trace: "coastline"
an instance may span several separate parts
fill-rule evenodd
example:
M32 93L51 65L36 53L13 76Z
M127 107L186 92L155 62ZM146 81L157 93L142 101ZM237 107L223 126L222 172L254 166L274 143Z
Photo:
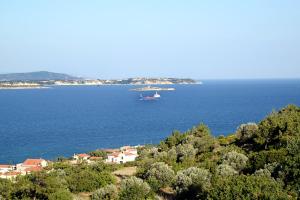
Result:
M0 87L0 90L23 90L38 89L48 89L51 87L41 86L39 87Z
M176 85L201 85L204 83L173 83L171 84L55 84L46 86L30 87L1 87L0 85L0 90L14 90L39 89L48 89L52 87L67 86L100 86L98 87L105 86L150 86L148 85L154 86L171 85L169 86ZM159 89L147 90L144 91L172 91L176 89L174 88L160 88ZM139 88L135 88L137 89L131 89L131 91L140 91Z

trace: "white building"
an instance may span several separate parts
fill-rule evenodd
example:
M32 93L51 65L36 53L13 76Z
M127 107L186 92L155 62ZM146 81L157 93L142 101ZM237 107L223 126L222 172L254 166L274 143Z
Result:
M14 165L0 165L0 178L9 179L13 180L15 178L20 175L24 175L29 174L33 172L38 172L48 165L48 163L46 160L42 159L28 159L21 163L17 164L16 166Z
M12 171L16 168L15 167L14 165L0 164L0 173L2 173L2 174L7 172Z
M90 157L90 155L83 153L81 154L74 154L73 157L74 160L79 161L88 160Z
M137 149L129 146L123 146L125 147L121 147L120 150L113 152L107 155L106 163L113 163L120 164L128 162L135 161L135 160L138 156Z
M26 159L23 163L17 164L16 168L17 170L18 171L24 174L26 174L35 171L41 171L44 167L48 166L48 162L46 160L42 159Z
M10 172L0 173L0 178L13 180L14 179L18 176L21 175L21 172L13 171L8 171Z

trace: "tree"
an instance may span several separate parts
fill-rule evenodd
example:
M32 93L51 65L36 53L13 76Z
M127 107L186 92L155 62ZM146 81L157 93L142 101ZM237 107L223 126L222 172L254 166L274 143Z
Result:
M109 184L111 185L108 185L95 191L92 196L91 199L92 200L114 200L118 199L118 193L117 189L115 185Z
M200 138L208 136L211 136L211 132L209 128L204 124L202 123L200 124L196 127L194 127L187 133L193 135L196 137L200 137Z
M107 156L107 152L106 152L102 150L97 150L89 152L89 155L92 156L106 158Z
M193 146L194 145L188 144L181 144L176 147L177 157L178 155L178 161L182 162L186 159L192 159L192 161L195 157L197 151L196 150Z
M174 184L174 187L177 193L177 199L194 199L198 196L205 196L202 194L205 194L208 190L210 186L211 182L211 175L209 171L208 170L194 167L192 167L187 169L179 171L176 176L176 180Z
M149 185L141 179L135 177L132 177L125 179L121 182L119 198L121 200L140 200L147 199L149 196L151 189Z
M237 171L231 166L227 164L222 164L218 166L216 170L216 174L223 176L230 176L237 175L238 173L238 171Z
M271 114L259 123L259 129L256 133L254 137L254 141L257 147L259 147L258 150L263 149L268 150L266 149L275 148L286 147L288 142L288 138L299 135L300 131L300 108L296 106L292 105L288 105L288 106L280 110L281 111L271 113Z
M241 143L246 143L253 142L251 141L256 133L257 133L258 129L258 125L254 123L246 123L248 124L243 124L239 126L236 132L236 136L240 144Z
M9 199L10 194L13 189L13 185L11 181L4 179L0 178L0 200L5 199Z
M239 153L235 151L232 151L225 154L222 159L222 164L228 165L232 167L234 169L239 172L246 166L248 159L248 157L243 154Z
M217 200L222 199L222 200L243 199L249 200L268 199L279 199L283 200L294 199L296 198L287 193L288 192L283 189L281 184L277 182L273 179L268 177L262 176L252 176L240 175L238 176L216 177L212 183L212 186L207 199L213 200Z
M114 183L114 178L110 173L103 171L105 172L97 172L93 171L90 169L80 169L77 171L72 171L70 175L66 177L69 187L72 192L90 192L102 187L106 186L108 184Z
M289 142L289 144L287 148L288 154L285 158L285 160L281 163L282 167L281 172L281 177L285 183L289 187L293 190L297 192L298 196L300 196L300 136L296 137L298 138L295 138Z
M175 130L177 131L173 131L172 135L167 138L164 142L165 146L166 144L168 148L170 148L179 144L182 143L183 140L186 136L186 134L181 134L179 131Z
M60 189L58 190L53 193L49 194L49 195L48 199L51 200L73 200L73 197L71 193L67 190L63 189Z
M155 162L157 163L153 163L148 171L147 170L146 176L147 180L155 191L163 187L169 186L173 182L175 175L174 171L166 164L162 162Z

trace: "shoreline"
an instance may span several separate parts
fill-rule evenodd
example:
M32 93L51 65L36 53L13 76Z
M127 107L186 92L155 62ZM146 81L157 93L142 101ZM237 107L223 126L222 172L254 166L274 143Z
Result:
M99 86L97 87L106 86L149 86L149 85L153 86L172 85L201 85L204 83L177 83L175 84L56 84L44 86L34 87L1 87L0 85L0 90L18 90L37 89L48 89L53 87L68 86ZM176 89L174 88L161 88L157 89L145 90L146 91L173 91ZM139 88L135 88L137 89L129 89L132 91L140 91Z
M0 90L23 90L38 89L48 89L51 87L47 87L41 86L43 87L0 87Z

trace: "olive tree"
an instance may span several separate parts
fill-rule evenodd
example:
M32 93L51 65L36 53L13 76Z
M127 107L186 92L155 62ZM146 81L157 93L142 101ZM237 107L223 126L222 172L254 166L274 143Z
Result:
M157 163L153 163L150 168L147 172L146 174L147 180L150 184L154 190L158 190L159 188L168 186L173 182L175 175L174 171L172 170L170 166L169 166L163 162L155 162Z
M211 176L210 172L206 169L199 168L195 167L190 167L190 168L179 171L176 176L176 180L174 185L177 192L179 193L185 190L188 190L189 187L193 185L196 185L206 189L210 186L210 182Z
M177 157L178 155L178 160L182 162L183 161L186 159L194 159L197 152L195 148L194 149L193 145L189 144L181 144L176 147Z
M119 200L140 200L147 199L151 190L150 186L145 182L143 180L133 176L134 177L132 177L122 180L120 188Z
M243 154L239 153L235 151L232 151L225 154L222 159L222 164L225 164L230 166L234 169L239 172L246 166L248 159L248 157Z
M222 164L218 166L216 170L216 174L223 176L228 176L237 175L238 173L239 172L235 170L232 166L226 164Z
M239 126L236 132L237 139L241 141L239 142L245 142L253 137L258 130L258 125L255 123L246 123L248 124L243 124Z
M91 200L116 200L118 197L118 193L117 189L115 185L110 184L105 187L99 189L94 192L91 198Z

